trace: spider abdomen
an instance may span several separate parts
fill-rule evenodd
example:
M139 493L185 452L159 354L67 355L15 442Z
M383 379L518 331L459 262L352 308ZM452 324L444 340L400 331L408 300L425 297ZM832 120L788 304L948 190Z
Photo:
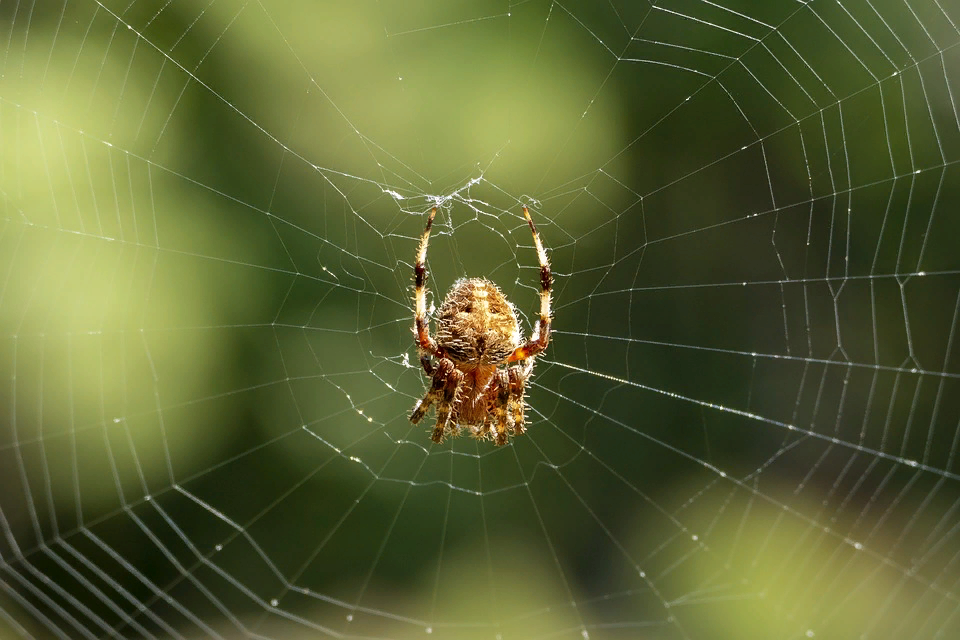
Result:
M519 345L520 341L519 325L513 307L494 283L482 278L464 278L457 281L446 296L437 314L437 346L466 373L470 367L489 366L504 363Z

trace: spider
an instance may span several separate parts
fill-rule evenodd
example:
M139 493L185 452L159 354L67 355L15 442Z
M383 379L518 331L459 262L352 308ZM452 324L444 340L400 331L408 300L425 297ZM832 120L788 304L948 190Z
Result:
M522 341L514 307L495 284L484 278L460 278L447 294L437 314L436 340L430 336L426 302L426 256L430 232L438 208L432 207L418 249L414 266L415 284L415 308L414 331L422 368L433 379L430 387L416 405L410 417L411 423L418 424L432 404L436 403L436 423L430 438L436 443L441 443L445 435L460 436L460 425L465 425L478 440L493 437L495 445L502 446L508 442L508 434L516 436L524 433L524 388L532 373L535 357L547 348L551 329L551 287L553 279L547 256L527 207L523 206L523 213L532 233L540 267L540 316L530 340Z

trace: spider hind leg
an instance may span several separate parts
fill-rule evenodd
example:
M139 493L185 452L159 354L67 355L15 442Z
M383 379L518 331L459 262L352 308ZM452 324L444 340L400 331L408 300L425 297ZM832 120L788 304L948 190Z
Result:
M421 362L429 375L431 373L423 359L425 355L438 355L437 342L429 335L429 322L426 304L426 285L428 277L426 266L426 259L430 233L437 211L437 207L432 207L417 252L414 267L414 299L415 307L414 330L415 338L421 357Z
M510 363L529 359L543 352L548 346L551 335L551 296L553 277L548 257L540 239L536 226L530 216L528 207L524 206L522 211L531 231L539 262L541 291L540 292L540 311L536 326L532 336L527 342L517 347L508 359Z

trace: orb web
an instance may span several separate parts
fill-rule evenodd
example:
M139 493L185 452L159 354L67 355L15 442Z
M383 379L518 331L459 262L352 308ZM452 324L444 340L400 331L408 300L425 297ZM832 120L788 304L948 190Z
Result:
M939 0L777 3L737 1L445 3L129 3L70 1L0 5L0 635L31 637L376 637L533 638L952 637L958 630L960 371L958 360L960 186L960 13ZM428 424L411 425L407 414L426 387L411 334L413 259L427 210L440 206L429 250L429 306L460 276L484 276L505 290L528 336L537 317L540 270L521 206L530 205L555 272L553 340L528 386L527 433L501 448L465 437L431 444Z

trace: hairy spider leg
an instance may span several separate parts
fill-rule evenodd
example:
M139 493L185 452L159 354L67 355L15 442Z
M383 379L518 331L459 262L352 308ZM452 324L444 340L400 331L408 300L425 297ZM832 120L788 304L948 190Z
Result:
M511 392L509 376L507 370L500 370L496 377L497 393L494 410L494 417L496 424L495 446L502 446L506 444L508 440L508 432L512 426L513 421L509 409Z
M508 371L510 386L510 400L508 408L513 418L514 424L514 435L522 435L525 431L525 407L524 398L525 384L532 372L534 357L529 357L526 361L523 367L518 366L510 367Z
M442 442L448 421L450 421L451 411L455 403L458 389L464 376L461 371L454 369L447 377L443 389L443 397L438 401L436 412L436 423L431 438L436 443ZM452 435L457 436L459 428L455 423L451 425Z
M490 434L492 429L492 419L488 414L481 424L475 427L472 431L472 435L478 439L482 440L487 438Z
M454 369L454 363L448 359L444 358L437 363L436 369L433 373L432 383L431 387L415 408L410 417L412 423L417 424L422 419L433 402L440 398L443 392L447 378Z
M437 355L437 344L429 334L429 325L426 306L426 284L427 280L426 257L430 233L438 208L432 207L425 228L421 238L414 267L415 285L414 295L415 303L415 317L414 328L417 344L421 354L421 363L425 354L432 355Z
M528 207L524 205L523 210L524 216L532 233L539 260L541 289L540 296L540 313L538 321L530 340L516 349L508 358L509 363L527 359L544 351L549 343L551 328L551 291L553 279L552 273L546 252L542 244L536 227L529 213Z

